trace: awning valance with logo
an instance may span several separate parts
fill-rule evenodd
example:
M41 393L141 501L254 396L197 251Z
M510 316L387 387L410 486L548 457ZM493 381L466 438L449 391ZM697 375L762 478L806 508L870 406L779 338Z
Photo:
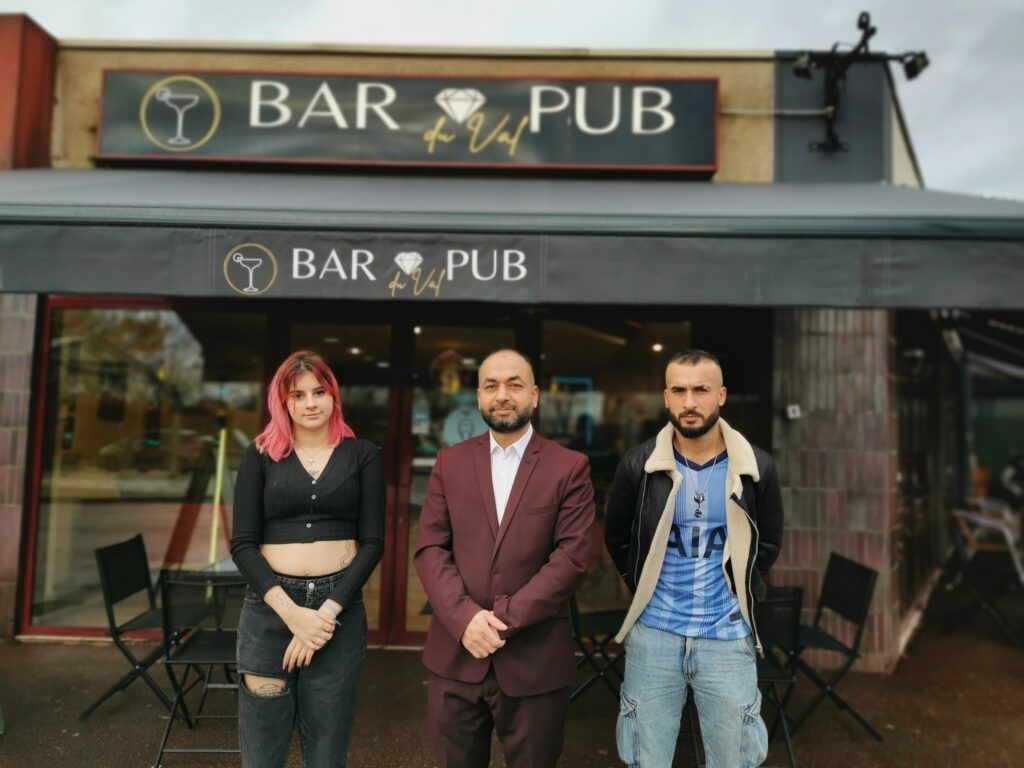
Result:
M147 170L32 170L0 173L0 291L56 293L359 299L469 300L538 303L787 306L1024 308L1024 204L872 184L715 184L641 180L347 176Z

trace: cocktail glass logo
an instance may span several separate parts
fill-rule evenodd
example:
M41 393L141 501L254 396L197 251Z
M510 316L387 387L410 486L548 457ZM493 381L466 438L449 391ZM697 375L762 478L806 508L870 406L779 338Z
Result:
M231 288L242 295L251 296L260 294L269 289L276 279L278 271L276 259L269 249L259 243L244 243L233 248L224 259L223 269L226 281Z
M175 152L193 151L207 143L218 130L221 118L221 105L219 97L210 85L199 78L188 75L178 75L165 78L151 86L141 101L139 117L143 132L152 143L165 150Z

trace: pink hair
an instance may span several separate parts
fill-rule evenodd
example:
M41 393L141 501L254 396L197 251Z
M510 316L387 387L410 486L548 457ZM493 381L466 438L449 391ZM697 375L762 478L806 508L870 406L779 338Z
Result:
M328 424L329 444L335 445L345 438L355 438L355 432L345 423L343 418L339 386L333 373L322 357L314 352L302 349L290 355L278 368L268 387L267 402L270 420L266 427L255 439L255 444L260 453L266 453L276 462L288 456L294 448L294 435L291 418L286 406L288 395L297 378L307 372L312 373L333 399L334 405Z

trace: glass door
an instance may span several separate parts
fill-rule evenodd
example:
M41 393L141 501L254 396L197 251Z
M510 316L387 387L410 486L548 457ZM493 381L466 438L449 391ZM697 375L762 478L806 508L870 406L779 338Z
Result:
M390 325L360 325L325 323L297 323L292 325L289 350L310 349L324 357L339 381L344 417L358 437L370 440L380 448L388 494L386 517L385 555L364 588L364 601L367 617L370 643L385 643L389 636L388 618L392 601L391 580L394 538L391 534L394 516L397 447L397 413L398 391L392 384L392 330Z
M414 326L412 386L408 389L402 421L409 426L403 433L395 555L395 571L401 585L397 591L394 609L394 641L402 643L421 643L429 624L431 608L412 563L419 532L419 515L424 502L426 486L439 450L487 431L476 402L477 372L481 361L493 350L515 345L515 329L445 326Z

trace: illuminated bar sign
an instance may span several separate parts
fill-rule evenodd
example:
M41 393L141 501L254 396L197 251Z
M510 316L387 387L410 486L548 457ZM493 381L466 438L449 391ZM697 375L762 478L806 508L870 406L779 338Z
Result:
M712 173L717 169L718 79L521 79L474 77L459 78L196 72L105 71L97 156L105 160L215 161L237 163L269 163L513 168L545 168Z

